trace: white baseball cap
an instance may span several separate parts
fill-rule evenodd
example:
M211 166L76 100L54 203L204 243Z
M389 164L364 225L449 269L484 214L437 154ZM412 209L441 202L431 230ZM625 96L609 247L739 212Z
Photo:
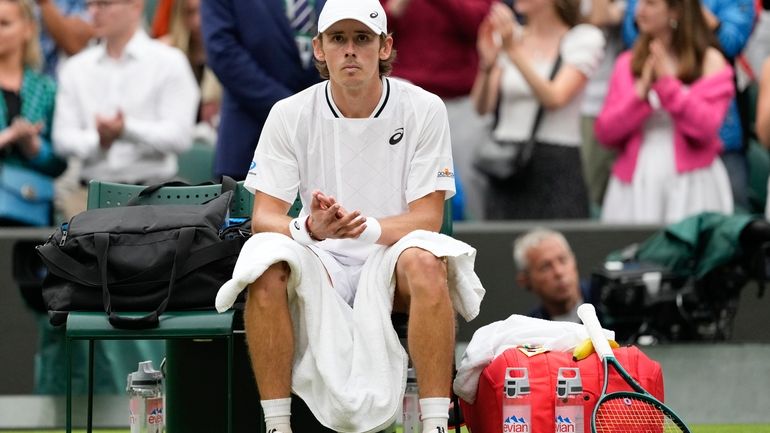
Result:
M387 34L387 20L385 12L383 8L378 0L327 0L319 16L318 25L318 29L319 33L326 31L328 28L337 22L346 19L352 19L361 22L371 29L376 35Z

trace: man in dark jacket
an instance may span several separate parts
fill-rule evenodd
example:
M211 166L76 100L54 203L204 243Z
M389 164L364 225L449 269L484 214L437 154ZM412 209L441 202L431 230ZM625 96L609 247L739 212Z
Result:
M222 83L224 90L214 169L215 176L227 175L241 181L245 178L265 120L274 103L321 80L312 60L312 38L317 33L315 27L318 14L326 0L264 0L258 1L208 0L201 3L202 25L208 64Z

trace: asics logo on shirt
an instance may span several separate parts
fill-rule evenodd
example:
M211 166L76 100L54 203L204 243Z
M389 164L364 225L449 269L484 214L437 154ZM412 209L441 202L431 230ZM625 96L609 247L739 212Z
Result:
M395 130L395 133L390 137L389 142L390 145L395 145L399 143L402 139L404 135L404 129L403 127Z

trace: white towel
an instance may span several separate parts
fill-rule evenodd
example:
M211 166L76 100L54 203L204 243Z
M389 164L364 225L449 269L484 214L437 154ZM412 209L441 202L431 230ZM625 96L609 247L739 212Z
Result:
M291 390L303 399L315 416L324 426L339 432L361 432L381 430L393 422L403 397L408 358L392 326L390 317L395 286L395 264L401 252L410 247L420 247L439 257L447 257L450 294L454 307L467 321L477 316L485 292L473 269L476 251L468 245L445 235L424 231L414 231L391 247L380 247L369 258L363 267L355 300L352 309L333 289L319 260L311 251L284 235L272 233L255 234L246 242L235 266L232 279L221 287L216 299L216 308L221 312L230 308L240 292L274 263L287 261L292 271L288 284L290 308L294 327L295 347Z
M494 322L478 329L474 334L465 351L458 366L457 372L453 385L454 392L461 398L470 403L475 403L479 378L482 371L495 358L509 348L526 344L533 345L540 345L551 351L571 351L581 342L589 337L584 325L570 322L558 322L539 319L518 315L512 315L505 320ZM614 331L603 330L608 339L614 339Z

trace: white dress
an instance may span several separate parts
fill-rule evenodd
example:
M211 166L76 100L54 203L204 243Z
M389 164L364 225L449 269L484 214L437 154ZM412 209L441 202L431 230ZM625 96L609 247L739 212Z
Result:
M644 124L643 139L632 183L625 183L613 175L610 179L602 210L601 221L615 223L667 224L676 222L686 217L705 211L712 211L733 214L733 198L727 172L720 158L715 158L712 165L684 173L677 173L675 166L674 145L674 127L670 115L657 104L653 103L653 107L658 106Z

